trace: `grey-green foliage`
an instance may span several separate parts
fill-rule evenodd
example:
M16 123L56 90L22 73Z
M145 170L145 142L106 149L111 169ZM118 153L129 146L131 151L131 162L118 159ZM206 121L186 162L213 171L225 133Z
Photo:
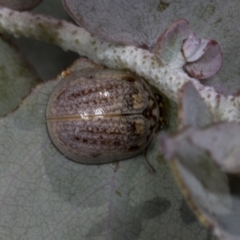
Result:
M159 137L165 159L174 160L174 165L175 173L178 177L178 181L189 203L193 206L195 211L199 217L203 221L208 225L212 226L213 230L218 235L219 239L238 240L240 234L238 225L239 219L239 187L234 187L239 185L239 147L240 125L236 123L225 122L221 123L213 123L213 118L203 100L190 82L184 85L180 100L180 105L179 114L181 127L184 128L178 133L171 136L163 134Z
M17 10L22 10L31 9L33 8L41 2L43 0L0 0L0 6L2 6Z
M23 98L29 93L32 87L36 85L38 78L36 73L30 65L18 51L9 43L9 39L3 38L1 36L0 41L0 100L0 116L2 116L13 110L21 103Z
M139 0L126 1L110 0L103 1L93 0L89 1L79 0L63 0L67 10L73 17L79 25L84 27L93 35L107 40L107 41L139 46L150 48L152 50L155 46L157 40L167 27L175 21L184 18L189 22L190 27L196 35L196 37L210 39L214 39L220 44L223 55L223 65L219 74L207 80L201 82L205 85L214 86L220 93L227 94L235 94L239 92L240 87L238 79L239 73L239 54L240 50L239 39L240 36L239 27L240 16L238 11L240 4L238 0L228 1L221 0L203 1L195 1L183 0L179 1Z
M154 166L156 173L150 172L143 155L118 163L93 166L78 164L67 159L56 149L49 138L46 128L45 112L48 98L53 88L60 79L36 86L30 96L26 98L18 110L4 118L0 119L0 166L0 200L1 216L0 235L7 239L112 239L164 239L168 240L177 239L193 239L201 240L209 239L210 235L191 214L187 208L182 208L182 197L173 179L168 167L160 161L154 161ZM151 159L160 159L156 145L147 156ZM190 215L192 220L187 221Z
M172 178L171 173L166 165L156 160L154 166L157 170L156 174L151 173L144 161L143 156L116 164L111 164L96 166L86 166L72 162L62 156L52 144L46 131L45 120L45 110L48 97L52 89L57 82L53 81L37 87L16 112L0 120L0 180L0 203L1 213L0 236L4 239L122 239L194 239L198 240L212 239L211 235L200 225L183 202L182 197ZM235 83L238 76L239 49L238 36L238 1L227 2L220 0L212 2L196 2L182 1L160 6L160 10L178 14L170 14L168 19L161 22L163 29L179 16L179 3L181 6L181 10L189 13L184 15L199 36L217 39L223 48L223 53L225 61L222 72L220 74L222 80L231 79L230 83L225 82L227 86ZM155 159L158 154L155 147L149 154L151 159Z

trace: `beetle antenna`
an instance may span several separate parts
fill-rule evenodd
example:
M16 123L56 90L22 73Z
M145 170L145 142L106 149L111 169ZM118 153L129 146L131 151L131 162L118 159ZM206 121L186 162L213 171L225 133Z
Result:
M157 171L156 170L152 165L148 159L147 154L147 152L149 145L148 146L145 150L144 153L145 160L148 166L151 171L151 172L156 173Z

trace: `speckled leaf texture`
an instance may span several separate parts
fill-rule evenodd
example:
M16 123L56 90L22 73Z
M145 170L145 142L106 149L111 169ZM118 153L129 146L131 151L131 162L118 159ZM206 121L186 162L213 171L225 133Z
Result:
M0 0L0 6L2 6L10 8L15 10L19 10L21 11L34 8L36 6L43 1L41 0Z
M21 103L23 98L29 93L32 87L36 85L39 79L35 71L32 67L26 60L10 42L6 37L0 37L0 98L0 117L15 109Z
M214 119L211 113L204 102L201 98L197 91L192 84L193 83L187 82L184 86L181 93L179 95L180 101L179 99L180 104L179 109L179 123L180 127L193 126L198 127L202 127L208 125L212 123ZM199 113L201 113L201 116L199 116Z
M238 220L240 208L239 201L239 176L240 168L239 147L240 125L236 123L213 123L213 119L202 99L196 91L191 83L187 83L183 88L181 96L181 104L179 112L180 122L182 129L179 133L171 136L163 133L160 136L160 141L164 157L168 160L172 160L172 169L176 179L185 197L192 209L201 221L207 226L211 228L220 239L236 240L239 239L239 222ZM200 121L198 113L201 113Z
M197 37L204 37L218 41L221 47L224 60L221 72L215 76L202 82L202 84L213 86L218 91L223 94L236 94L240 91L239 70L239 54L240 50L239 39L240 35L239 28L240 15L239 14L239 0L229 1L218 0L208 1L195 1L183 0L174 2L153 0L148 1L142 0L125 1L111 0L92 0L88 1L80 0L63 0L66 9L79 25L85 28L94 35L110 41L126 44L141 46L145 48L154 48L156 42L159 37L168 26L177 20L183 18L187 20L194 31Z
M0 119L0 135L5 137L0 139L0 177L1 181L0 196L0 234L5 239L122 239L164 239L168 240L177 239L212 239L210 233L200 225L186 205L174 181L167 165L162 160L153 144L148 154L148 159L156 159L153 163L156 171L154 174L146 163L143 155L118 163L93 166L78 164L67 159L56 150L47 133L45 116L46 106L50 93L59 81L61 77L57 79L37 86L30 96L26 98L19 109L7 117Z
M154 142L146 155L157 172L152 172L142 155L119 163L94 166L88 166L72 162L65 158L53 145L47 133L45 114L48 97L60 78L37 86L16 111L0 119L0 191L0 239L59 239L108 240L137 239L163 239L170 240L181 239L208 240L215 239L208 230L203 227L189 209L172 176L168 163L164 163L158 151L159 145ZM197 37L202 38L216 39L221 47L224 60L222 69L215 77L200 83L214 86L220 93L229 94L237 94L240 89L239 78L239 11L240 5L239 1L225 1L221 0L207 1L191 1L183 0L174 2L164 1L147 1L84 1L81 6L79 1L66 0L64 5L71 3L73 9L83 9L87 2L94 2L89 15L91 21L104 25L111 29L112 23L118 32L109 34L116 42L116 38L122 43L128 43L152 49L160 34L171 24L180 18L186 18ZM228 175L220 170L205 151L188 142L183 144L176 144L184 149L182 173L189 185L181 190L193 189L198 204L192 205L193 197L186 194L189 204L212 214L213 219L216 213L221 222L213 221L211 227L216 223L228 229L230 239L238 240L239 206L239 181L237 175ZM192 86L188 85L188 95L184 95L185 107L181 108L182 116L192 116L188 119L180 120L180 125L184 126L196 124L195 128L210 124L214 120ZM134 38L129 37L133 32L132 28L119 27L119 23L123 23L124 19L137 30ZM101 23L95 11L99 4L106 18ZM132 14L135 20L139 19L141 23L129 20L129 9L136 9L136 15ZM46 3L46 8L55 8L52 4L60 1L53 1ZM153 3L158 14L157 18L149 6ZM200 164L200 171L195 167L194 163ZM173 123L176 117L170 113ZM200 218L203 216L194 211ZM95 32L86 27L91 33ZM107 39L106 34L101 37ZM54 61L51 65L58 65ZM122 39L121 32L125 34ZM118 9L124 9L123 13Z

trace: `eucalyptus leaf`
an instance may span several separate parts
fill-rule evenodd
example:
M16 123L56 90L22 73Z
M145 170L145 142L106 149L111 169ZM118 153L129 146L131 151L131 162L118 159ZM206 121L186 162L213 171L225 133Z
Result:
M213 122L214 119L211 113L196 89L190 81L183 86L182 91L180 94L179 99L180 106L179 107L179 123L181 127L192 126L199 127L203 127Z
M190 138L192 143L198 147L206 151L211 156L213 160L216 164L223 172L240 174L240 125L235 123L218 123L200 131L196 131L192 134Z
M190 30L189 23L184 19L180 19L169 26L165 31L159 38L156 44L154 51L157 58L161 61L168 64L176 60L181 49L183 42L183 40L187 39L192 33L191 28Z
M16 111L6 117L0 119L0 162L1 166L0 173L0 178L5 180L0 182L0 201L1 215L0 234L6 239L113 239L164 239L168 240L177 239L212 239L208 232L199 224L186 207L183 207L182 197L172 177L168 167L162 161L156 146L152 144L148 157L155 160L154 166L156 173L151 172L146 163L143 155L116 163L100 165L84 165L73 162L63 156L52 143L47 133L45 112L49 96L53 89L59 82L62 77L60 76L56 79L37 86Z
M239 171L239 124L229 123L221 123L201 129L188 128L177 134L171 137L164 135L161 136L161 144L165 158L169 160L174 160L172 163L173 171L181 189L191 207L200 220L207 226L212 229L221 240L238 240L240 235L239 226L240 200L239 182L240 184ZM238 173L238 175L229 175L228 173Z
M166 160L171 160L172 170L185 198L199 219L207 226L222 240L238 240L240 235L239 228L240 196L238 187L236 192L231 189L239 183L240 164L239 157L240 156L239 147L240 125L236 123L213 123L213 117L191 82L184 85L180 98L180 103L179 114L182 130L176 134L172 135L160 134L160 141L161 149ZM234 173L239 175L230 175L227 173Z
M43 1L41 0L0 0L0 5L6 7L16 10L21 10L21 11L34 8L37 5L41 2Z
M32 87L36 84L39 79L35 71L19 52L18 53L17 49L5 38L0 37L0 57L1 55L0 62L0 116L2 116L9 112L13 110L21 103L23 98L29 93Z
M240 3L238 0L228 1L221 0L205 1L194 1L184 0L171 2L155 0L148 1L142 0L134 0L130 1L126 0L119 1L115 0L108 0L104 1L92 0L87 1L81 0L62 0L67 11L80 26L83 27L93 35L110 42L114 42L129 45L134 45L150 49L154 49L158 39L165 30L169 26L177 20L184 18L189 22L190 27L194 32L197 38L215 39L221 47L223 59L223 64L219 73L213 77L209 78L214 73L221 67L221 56L218 49L214 47L197 65L193 63L188 66L189 71L195 73L191 76L201 76L201 69L207 66L208 61L213 61L206 70L205 74L209 79L201 81L201 85L212 86L221 94L227 95L230 94L238 94L240 90L239 73L239 68L240 60L239 56L240 48L239 39L240 35L239 26L240 17L239 13ZM175 56L174 51L178 44L178 41L171 45L174 47L168 51L161 50L164 58L170 59Z

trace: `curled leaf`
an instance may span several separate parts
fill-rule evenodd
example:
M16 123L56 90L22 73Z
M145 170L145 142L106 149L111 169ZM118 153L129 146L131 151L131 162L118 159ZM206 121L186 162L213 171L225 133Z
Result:
M180 133L181 134L178 135L182 137L181 141L189 141L193 144L200 149L205 150L212 159L221 170L228 173L240 173L240 151L237 149L240 149L240 125L236 123L222 123L214 124L210 125L214 120L212 115L208 108L191 82L187 82L183 87L179 100L180 104L179 111L179 115L180 123L181 127L193 127L197 128L197 129ZM165 155L166 159L171 159L177 151L175 148L179 145L174 145L168 144L168 148L173 150L168 150ZM164 152L167 149L163 148Z
M206 50L207 45L209 41L209 40L204 39L200 39L196 38L194 34L191 34L188 38L184 40L182 48L183 54L187 62L193 62L197 60L201 57L202 57Z
M190 30L188 22L184 19L180 19L169 26L165 32L160 36L156 44L154 51L157 58L158 58L165 63L168 63L175 60L177 58L178 52L179 54L184 39L188 38L188 36L192 34L191 30Z
M202 127L207 125L213 122L213 116L198 92L191 82L189 82L184 85L182 90L180 94L179 101L180 105L179 109L179 113L180 125L183 127L187 126Z
M217 213L229 212L231 204L228 194L229 194L229 188L227 184L227 180L224 173L217 168L215 168L208 153L205 149L200 148L191 141L194 135L198 133L198 130L192 128L188 128L178 134L170 136L164 134L160 135L160 141L163 152L165 159L170 160L176 160L182 167L183 172L187 171L186 176L184 174L185 182L192 192L195 184L199 186L199 193L195 188L194 194L198 195L198 199L203 207L209 211L214 207ZM223 200L222 205L214 205L213 201L218 201L218 195L223 196L221 195L226 194L226 201ZM208 194L210 202L205 201ZM211 194L213 202L211 200ZM204 137L201 138L204 140Z
M165 32L161 35L156 44L154 51L157 58L164 63L168 64L177 60L179 66L184 66L185 70L193 77L199 79L204 79L209 78L216 74L220 69L222 65L222 57L221 50L219 44L215 40L201 39L196 38L194 34L189 27L188 23L185 19L180 19L169 26ZM183 56L186 64L179 56L181 50Z
M43 1L41 0L0 0L0 6L7 7L15 10L19 10L21 11L31 9L35 7L40 3Z
M215 40L197 39L193 36L189 36L191 37L184 41L183 46L183 52L187 62L185 66L187 72L193 77L199 79L206 79L211 77L215 75L220 69L222 65L222 55L221 50L219 45Z
M212 126L206 129L200 130L195 132L190 138L193 144L207 152L211 156L215 163L219 166L222 171L229 173L236 173L240 174L240 125L236 123L219 123Z
M188 73L193 77L199 79L205 79L211 77L217 73L221 67L222 59L220 48L216 41L203 39L199 40L196 39L186 20L182 19L175 22L161 35L163 29L160 23L164 20L166 22L166 15L165 8L160 7L158 1L153 1L147 2L142 0L126 1L112 1L108 0L103 2L95 0L87 1L63 0L64 6L67 11L79 25L83 27L93 35L100 38L111 42L135 46L148 49L155 52L156 57L162 62L166 64L174 62L175 68L182 68L184 64L184 60L181 51L184 39L188 39L184 46L184 50L187 61L185 68ZM158 9L163 9L163 13L161 10Z
M235 179L234 182L230 182L227 174L220 169L214 164L212 152L208 152L208 151L214 143L216 139L216 135L209 139L208 136L213 134L213 131L218 130L212 127L204 130L189 128L186 129L180 133L172 136L160 135L160 141L164 156L167 159L172 159L171 166L176 179L181 189L189 204L199 219L215 233L220 239L237 240L240 234L238 224L235 223L239 221L240 203L240 195L238 190L237 196L232 190L233 184L239 184L239 179ZM227 150L226 146L223 147L223 151L220 150L223 145L220 144L216 149L212 148L216 155L219 150L222 152ZM228 145L229 138L228 137L224 145ZM204 149L203 145L199 146L203 144L208 147ZM200 145L197 141L201 141ZM216 142L220 141L218 138ZM236 134L239 134L238 130Z
M194 87L192 83L188 82L184 86L180 96L180 108L179 112L180 120L183 130L173 135L168 135L164 132L159 136L161 151L165 159L171 161L171 166L175 177L187 201L198 218L207 226L222 240L235 240L239 239L240 234L238 225L240 208L240 195L239 186L237 192L234 190L240 182L240 178L229 174L236 174L240 175L240 124L234 123L218 123L212 124L213 118L207 107Z
M176 140L176 142L172 142L163 147L165 154L166 159L171 159L179 153L179 144L183 144L184 141L186 141L193 146L206 152L209 157L215 162L216 166L220 168L222 172L231 173L235 173L240 174L240 124L234 123L227 123L220 123L212 125L206 128L200 129L196 129L190 128L177 135L179 137L174 137Z

